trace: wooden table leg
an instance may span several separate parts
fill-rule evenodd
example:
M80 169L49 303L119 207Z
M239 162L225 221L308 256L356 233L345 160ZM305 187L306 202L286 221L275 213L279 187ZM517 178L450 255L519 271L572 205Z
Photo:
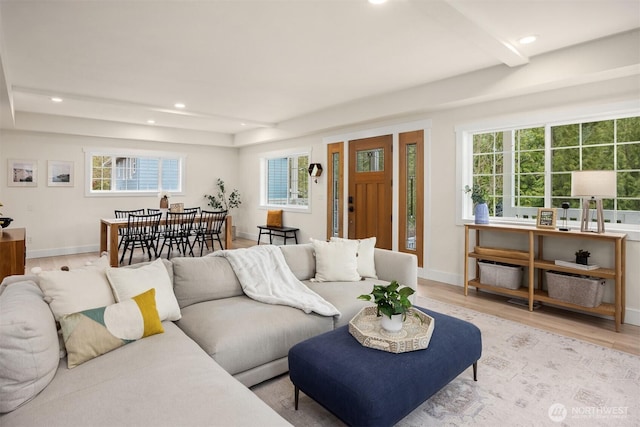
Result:
M225 219L225 249L232 249L232 217L228 214Z
M118 267L119 264L118 259L118 231L119 227L115 225L111 225L110 228L109 256L110 260L110 265L113 267Z

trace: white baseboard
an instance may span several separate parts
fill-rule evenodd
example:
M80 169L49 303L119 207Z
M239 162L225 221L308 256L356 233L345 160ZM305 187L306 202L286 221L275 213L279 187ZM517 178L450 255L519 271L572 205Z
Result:
M75 247L60 248L37 250L31 250L27 249L26 254L26 259L49 257L56 256L71 255L83 253L99 252L99 245L89 245L85 246Z

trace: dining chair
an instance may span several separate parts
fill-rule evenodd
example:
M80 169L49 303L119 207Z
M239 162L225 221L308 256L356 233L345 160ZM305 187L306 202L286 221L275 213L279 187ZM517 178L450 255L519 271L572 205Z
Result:
M175 243L175 245L179 252L186 256L188 248L193 257L193 249L189 240L197 212L181 212L177 213L171 212L167 212L166 223L164 230L161 235L163 239L163 243L159 253L161 256L165 246L168 246L167 259L170 259L171 253Z
M134 214L139 215L144 214L144 209L138 209L134 210L115 210L115 218L120 219L128 218L129 214ZM125 232L126 232L123 228L119 228L118 230L119 240L118 246L118 250L120 250L122 245L123 240L122 238Z
M224 249L220 236L222 232L221 230L227 215L227 211L210 211L202 210L199 223L195 229L195 239L192 246L199 242L200 246L200 256L202 256L204 247L205 245L209 249L207 242L207 240L211 240L211 251L215 250L214 239L218 241L221 249Z
M183 211L186 212L195 212L197 216L198 215L199 215L201 211L201 208L199 207L194 207L192 208L184 208Z
M147 251L149 260L152 260L152 252L157 257L158 226L161 218L161 213L155 214L143 214L139 215L133 214L129 214L127 227L124 231L123 239L124 247L120 261L122 263L128 249L130 251L129 260L129 264L131 264L134 250L138 247L143 249L143 253Z

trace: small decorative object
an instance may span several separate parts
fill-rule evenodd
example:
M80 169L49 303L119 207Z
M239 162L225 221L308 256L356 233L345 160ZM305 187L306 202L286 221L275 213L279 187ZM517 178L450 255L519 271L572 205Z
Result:
M489 224L489 213L488 206L486 202L486 194L483 188L476 183L472 188L466 185L464 189L465 193L471 193L471 197L474 204L474 215L476 224Z
M169 212L174 213L183 213L184 211L184 203L171 203L169 207Z
M37 187L37 175L38 169L37 164L37 160L24 160L10 159L8 162L8 174L7 185L17 187Z
M372 296L377 307L377 317L382 316L382 327L389 332L399 332L402 328L402 322L406 321L406 316L412 304L408 298L415 292L412 288L408 287L401 288L397 281L393 280L388 286L378 285L374 285L372 292L368 294L359 295L358 299L370 301Z
M561 231L569 231L568 224L568 210L570 206L570 203L565 201L566 202L562 202L561 206L563 210L563 218L562 216L563 223L561 227L558 229Z
M167 194L164 194L160 199L160 209L168 209L169 207L169 199Z
M588 265L588 259L590 255L590 252L581 249L576 252L575 251L576 260L576 264Z
M310 177L315 178L313 182L317 183L317 177L321 176L323 169L321 164L319 163L311 163L309 166L308 170Z
M74 162L70 161L48 161L47 186L70 187L74 187Z
M349 323L349 332L360 344L366 347L388 352L393 353L401 353L425 349L428 347L435 325L435 319L419 310L411 308L409 312L411 314L403 324L402 329L398 332L389 332L382 328L377 312L377 308L373 306L369 306L362 309Z
M2 235L2 229L8 227L14 219L7 217L0 217L0 235ZM0 207L4 206L3 205L0 201ZM0 214L1 215L2 215L1 211Z
M554 229L556 225L556 209L552 208L538 208L538 214L536 220L536 227L541 228Z

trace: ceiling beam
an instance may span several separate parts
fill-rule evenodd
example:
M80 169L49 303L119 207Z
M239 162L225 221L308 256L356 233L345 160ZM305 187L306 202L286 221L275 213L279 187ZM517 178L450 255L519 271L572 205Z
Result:
M433 0L431 1L412 1L411 4L418 10L432 19L442 24L446 28L458 34L477 46L485 52L509 67L513 67L523 65L529 63L529 58L518 51L512 44L496 35L491 32L474 21L473 17L466 15L455 7L449 0Z

